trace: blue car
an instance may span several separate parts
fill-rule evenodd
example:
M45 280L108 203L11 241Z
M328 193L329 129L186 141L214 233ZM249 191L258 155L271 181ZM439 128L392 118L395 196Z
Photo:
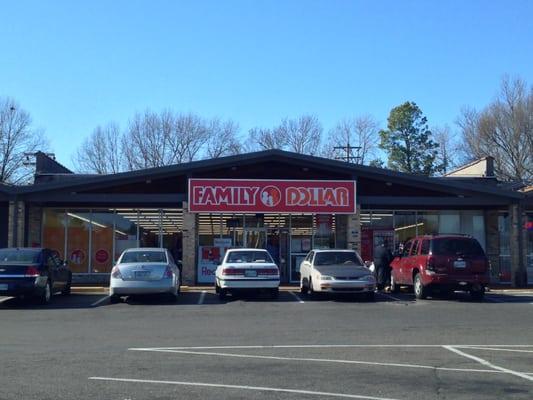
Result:
M56 253L49 249L43 248L6 248L0 250L0 296L13 296L23 298L31 298L36 300L41 304L45 304L49 303L53 294L59 292L65 295L70 294L72 278L72 273L69 269L66 263L59 259Z

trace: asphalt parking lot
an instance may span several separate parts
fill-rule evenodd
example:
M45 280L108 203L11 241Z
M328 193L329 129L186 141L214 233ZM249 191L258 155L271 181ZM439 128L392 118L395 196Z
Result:
M185 291L175 305L158 296L130 298L120 304L110 304L105 293L88 292L65 297L57 296L49 306L40 306L0 297L0 358L3 364L0 379L0 399L247 399L251 398L276 399L350 398L361 399L533 399L533 292L490 292L484 302L472 302L467 295L417 301L411 293L378 294L374 303L348 297L311 299L294 290L283 290L276 301L265 296L233 297L221 302L212 290Z

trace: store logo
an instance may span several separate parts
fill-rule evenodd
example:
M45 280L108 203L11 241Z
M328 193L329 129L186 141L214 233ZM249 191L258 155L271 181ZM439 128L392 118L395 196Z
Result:
M264 205L270 207L274 207L278 205L280 203L281 199L281 193L279 189L277 187L273 186L267 186L261 190L260 195L260 199L263 204Z

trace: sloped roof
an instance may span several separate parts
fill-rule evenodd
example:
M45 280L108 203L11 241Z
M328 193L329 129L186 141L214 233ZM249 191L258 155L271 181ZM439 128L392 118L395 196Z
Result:
M342 161L278 150L266 150L244 154L159 167L106 175L88 176L79 176L75 174L67 179L28 186L17 187L16 191L22 195L26 193L35 193L56 190L64 190L75 191L89 186L94 187L111 185L166 177L174 175L184 175L206 170L250 164L264 161L285 162L329 170L377 180L394 182L437 190L469 193L488 194L501 197L521 199L524 194L481 183L465 182L460 180L429 177L399 172L381 168L352 164Z

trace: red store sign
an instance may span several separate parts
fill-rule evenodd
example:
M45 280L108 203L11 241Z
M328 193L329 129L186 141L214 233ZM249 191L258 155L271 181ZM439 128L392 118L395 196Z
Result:
M235 212L268 213L355 213L356 207L355 197L356 193L355 181L261 180L204 179L203 179L189 179L189 211L196 212L229 213Z

